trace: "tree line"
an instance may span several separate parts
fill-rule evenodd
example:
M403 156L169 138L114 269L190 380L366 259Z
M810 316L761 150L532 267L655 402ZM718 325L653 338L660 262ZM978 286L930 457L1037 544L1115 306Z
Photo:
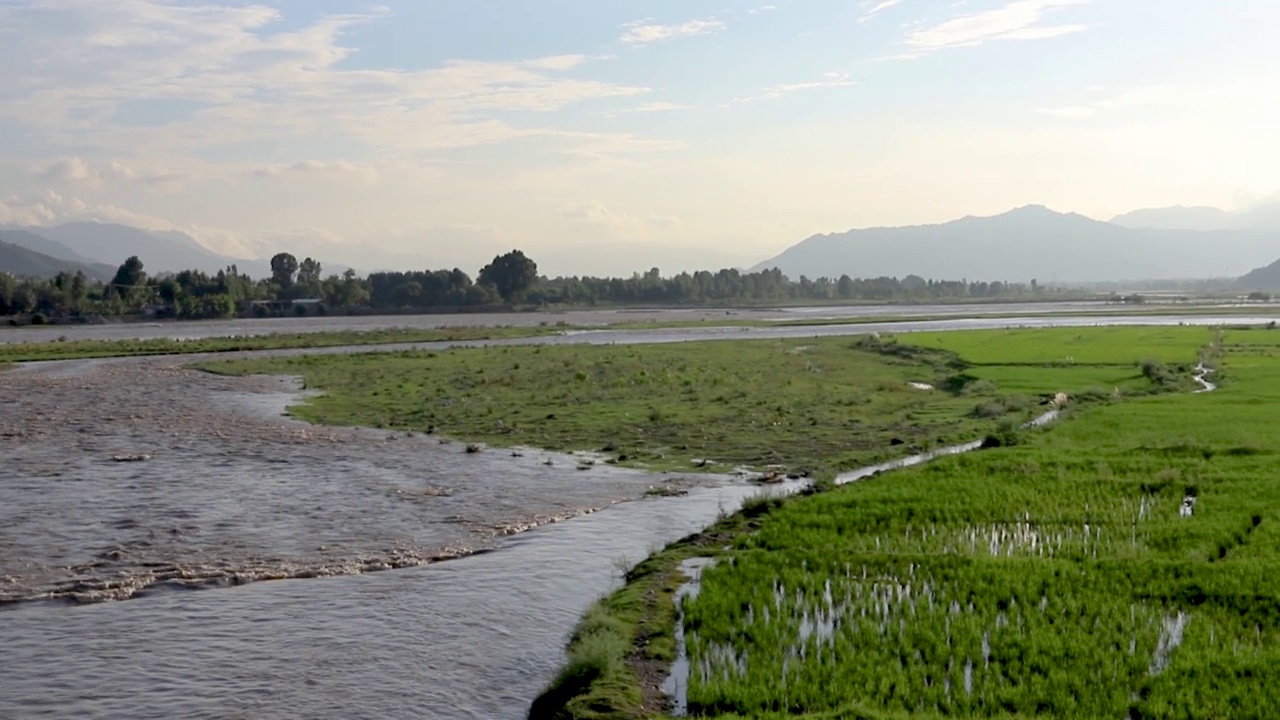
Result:
M1027 283L928 280L912 274L905 277L789 279L776 268L755 273L729 269L662 276L657 268L625 278L540 276L535 262L518 249L496 257L473 278L461 269L377 272L361 277L353 271L325 276L320 262L308 257L300 261L291 253L279 253L270 260L271 276L254 280L232 265L212 275L196 270L150 275L136 256L128 258L109 281L92 281L81 273L63 272L52 278L18 278L0 272L0 314L56 317L85 315L124 316L147 314L189 319L275 314L290 306L300 313L313 306L317 312L433 310L442 311L499 306L584 306L604 304L723 304L772 302L873 301L983 299L1038 296L1050 291L1033 280Z

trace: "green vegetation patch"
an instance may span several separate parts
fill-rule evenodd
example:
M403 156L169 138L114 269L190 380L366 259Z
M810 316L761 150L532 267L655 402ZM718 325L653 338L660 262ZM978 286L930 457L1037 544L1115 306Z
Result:
M1234 330L1225 335L1220 360L1233 381L1216 393L1152 395L1088 408L1071 421L1015 446L952 458L787 503L764 519L758 531L737 537L734 549L703 574L701 594L684 606L692 671L688 701L695 717L843 717L845 712L920 717L1121 717L1166 718L1271 717L1280 713L1280 524L1280 483L1274 479L1280 432L1269 419L1280 396L1280 361ZM1160 351L1130 335L1129 358ZM1123 348L1098 347L1091 357L1119 358Z
M1176 326L1136 326L1132 327L1091 327L1016 329L992 331L909 333L899 337L904 343L956 353L973 365L1098 365L1131 366L1148 359L1164 363L1195 363L1199 350L1212 342L1217 331L1208 327Z
M222 373L270 373L302 376L307 388L324 392L291 411L312 422L418 430L499 445L604 452L612 462L686 469L709 458L709 469L784 467L796 471L837 471L904 454L904 450L973 439L1003 416L1020 422L1035 413L1039 398L1024 397L993 414L977 414L976 406L1008 398L997 386L969 389L948 386L948 379L963 372L963 363L946 351L888 349L853 337L814 340L717 341L633 346L517 346L498 348L460 348L438 353L420 352L301 357L208 364L203 367ZM912 388L912 382L938 386L933 392Z
M183 340L165 338L142 340L62 340L46 342L0 344L0 363L112 357L210 353L404 343L445 342L523 337L551 334L564 328L539 326L535 327L447 327L428 329L398 329L304 333L282 333L258 336L236 337L217 337Z

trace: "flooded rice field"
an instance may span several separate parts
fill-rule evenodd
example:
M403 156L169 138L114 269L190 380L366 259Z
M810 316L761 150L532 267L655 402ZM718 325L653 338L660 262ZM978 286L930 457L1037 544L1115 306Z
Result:
M556 669L566 636L589 603L618 582L619 569L729 512L759 489L727 477L654 475L599 465L579 472L575 458L533 450L471 452L428 436L305 425L280 415L298 393L288 379L219 377L183 368L192 357L51 362L0 373L0 645L6 652L0 683L0 718L71 717L345 718L362 717L519 718ZM872 326L580 333L519 342L671 342L695 339L833 334L912 329L897 322ZM1044 319L919 322L920 330L1043 324ZM685 496L645 498L649 486L668 481L690 490ZM1161 319L1089 318L1075 324L1157 324ZM1224 320L1201 316L1172 322L1215 324Z

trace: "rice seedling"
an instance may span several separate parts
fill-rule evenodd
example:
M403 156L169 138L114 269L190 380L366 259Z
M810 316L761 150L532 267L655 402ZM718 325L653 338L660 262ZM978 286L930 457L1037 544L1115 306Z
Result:
M1280 710L1280 525L1273 516L1280 494L1273 472L1280 433L1267 419L1280 395L1280 344L1264 331L1227 331L1218 358L1231 383L1214 393L1159 395L1088 407L1069 422L1013 447L953 457L784 504L703 574L701 593L684 606L690 662L689 708L702 717L836 716L851 707L868 716L1265 717ZM1093 362L1155 356L1170 364L1195 359L1197 348L1183 345L1184 358L1158 355L1186 337L1162 328L1154 334L1106 333L1108 343L1084 336L1078 344ZM1031 336L1013 334L1009 356L1039 363L1057 351L1034 349ZM983 345L959 333L945 342L995 357L1001 343Z

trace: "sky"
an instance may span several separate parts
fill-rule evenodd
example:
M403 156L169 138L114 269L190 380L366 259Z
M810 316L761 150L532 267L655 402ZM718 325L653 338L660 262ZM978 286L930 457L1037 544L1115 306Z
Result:
M1037 203L1102 219L1137 208L1184 204L1235 208L1280 192L1280 1L1259 0L429 0L0 0L0 224L41 225L85 218L187 232L208 247L238 257L262 257L282 249L364 269L395 264L475 270L496 253L520 247L548 274L606 274L752 265L813 234L873 226L931 223Z

